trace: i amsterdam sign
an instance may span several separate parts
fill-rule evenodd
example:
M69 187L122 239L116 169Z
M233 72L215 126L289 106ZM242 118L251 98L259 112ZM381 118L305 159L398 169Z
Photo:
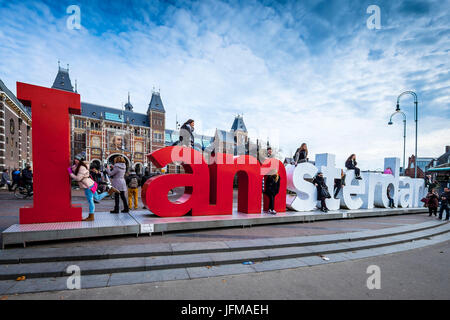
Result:
M148 155L150 161L157 167L161 168L173 162L182 163L186 173L182 174L167 174L154 177L148 180L142 188L142 200L150 211L161 217L178 217L190 213L194 216L221 215L231 215L233 211L233 180L237 173L239 183L238 196L238 212L250 214L261 214L261 204L263 199L264 210L268 209L268 198L262 194L262 183L265 176L274 169L278 171L280 178L280 192L275 198L275 211L286 212L286 207L298 211L309 211L316 207L317 192L315 186L305 179L313 177L319 170L323 172L329 189L333 189L334 179L339 179L341 170L334 167L334 154L316 154L315 166L309 163L286 167L277 159L268 159L260 165L255 157L249 155L235 156L217 153L206 163L202 153L190 148L176 146L160 149ZM69 114L81 114L80 96L75 93L17 82L17 97L26 105L32 107L34 176L34 193L33 206L20 209L20 224L79 221L83 218L81 206L71 204L71 184L66 169L70 162L70 135ZM385 166L393 169L394 174L363 173L363 180L355 180L353 170L347 171L345 184L338 199L326 199L329 210L335 210L342 207L352 210L361 208L388 207L387 187L392 184L394 203L402 207L419 207L421 198L425 191L423 180L399 176L399 158L385 158ZM169 191L177 187L185 187L185 193L176 202L171 202L168 198ZM296 196L285 195L287 189L294 192Z

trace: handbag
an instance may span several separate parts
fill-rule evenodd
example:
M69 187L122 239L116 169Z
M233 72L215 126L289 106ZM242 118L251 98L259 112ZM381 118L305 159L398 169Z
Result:
M321 190L321 197L326 198L331 198L331 196L327 189L327 188L322 187Z
M97 190L98 186L97 182L94 181L94 185L93 186L89 188L94 195Z

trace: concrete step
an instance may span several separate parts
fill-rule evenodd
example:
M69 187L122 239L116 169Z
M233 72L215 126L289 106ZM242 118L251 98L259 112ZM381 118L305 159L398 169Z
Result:
M310 257L317 260L317 256L341 253L350 254L355 251L392 246L446 234L450 232L450 224L444 223L433 228L412 232L372 239L324 244L271 248L263 248L248 250L240 250L221 252L214 252L191 254L183 254L161 255L146 257L118 258L91 260L81 260L77 261L69 260L57 262L25 263L0 265L0 280L13 280L20 276L28 278L67 277L66 268L71 265L77 265L80 269L82 275L97 275L117 273L177 269L182 268L207 267L235 264L240 264L247 261L258 262Z
M400 244L343 253L336 253L328 254L326 260L319 256L311 256L273 260L267 260L255 263L251 265L245 265L241 263L227 264L211 266L203 266L132 272L120 272L108 274L86 275L81 277L81 289L109 287L122 285L126 285L163 282L163 281L184 280L261 272L313 266L323 264L327 264L365 258L420 248L443 242L450 240L450 233L446 233L421 240L413 241ZM10 280L0 281L0 295L6 295L26 293L69 290L67 284L68 278L67 274L65 277L52 277L28 279L24 281L18 281Z
M242 240L211 242L212 241L200 242L177 243L167 244L150 244L138 245L94 247L56 248L49 248L35 249L31 248L21 249L0 250L0 265L10 264L29 263L96 260L161 256L225 252L271 249L290 247L298 247L316 245L322 245L336 243L343 243L351 241L359 241L399 235L435 228L439 226L444 225L449 222L437 221L435 220L422 223L391 228L387 228L376 230L326 235L291 237L283 237L252 240Z

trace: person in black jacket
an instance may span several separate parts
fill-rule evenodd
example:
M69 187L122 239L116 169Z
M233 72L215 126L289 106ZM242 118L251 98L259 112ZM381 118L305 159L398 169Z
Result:
M294 162L296 166L299 163L305 162L307 161L308 151L306 143L302 143L302 145L296 151L294 155Z
M317 200L321 200L321 206L320 211L325 212L329 211L329 209L327 208L325 199L330 198L331 198L330 194L329 194L327 185L325 183L325 179L323 178L323 174L322 172L318 172L316 176L313 180L313 184L316 186L317 190Z
M179 140L178 145L194 148L194 134L193 136L194 128L194 120L190 119L189 118L182 126L180 130Z
M446 218L443 220L449 220L449 215L450 215L449 211L450 195L450 189L448 188L444 188L444 192L440 195L440 199L441 203L439 214L439 219L442 219L443 212L446 211Z
M21 179L22 177L22 183L24 187L26 187L28 194L29 197L32 194L33 190L33 185L32 180L33 182L33 176L30 165L27 165L25 169L22 170Z
M280 177L276 170L272 170L269 174L266 180L265 187L265 193L269 198L269 206L268 213L275 214L277 213L274 209L274 202L275 196L279 193L280 183Z
M362 179L360 175L360 169L356 167L357 163L356 160L356 156L357 155L353 154L346 160L345 167L349 170L355 170L355 178L359 180L361 180Z

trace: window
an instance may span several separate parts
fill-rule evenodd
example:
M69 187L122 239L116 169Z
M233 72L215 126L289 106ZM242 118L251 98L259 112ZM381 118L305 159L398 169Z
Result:
M15 124L13 119L10 119L10 133L13 134L14 134L15 130Z

